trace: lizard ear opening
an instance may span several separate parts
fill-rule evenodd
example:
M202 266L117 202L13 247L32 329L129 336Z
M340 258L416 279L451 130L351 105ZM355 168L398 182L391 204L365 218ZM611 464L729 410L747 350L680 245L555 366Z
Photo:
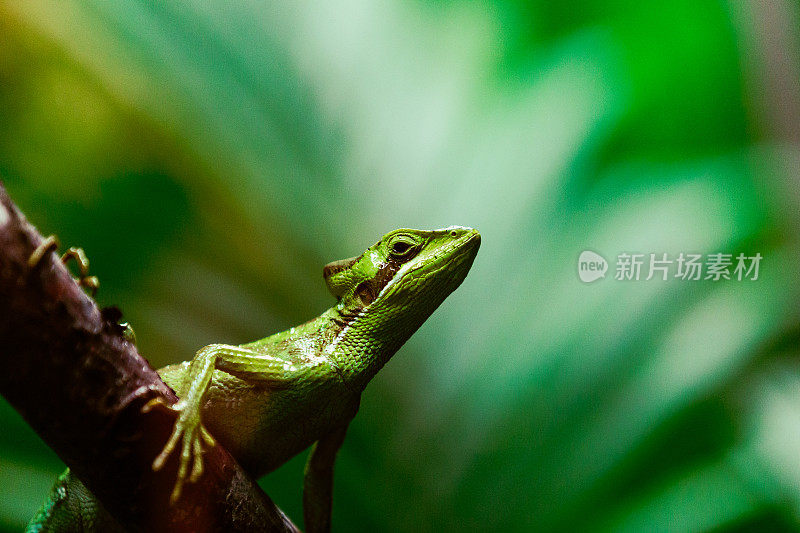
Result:
M332 262L326 265L323 270L323 276L327 286L332 295L340 299L347 291L352 283L352 276L350 270L353 265L357 262L359 256Z

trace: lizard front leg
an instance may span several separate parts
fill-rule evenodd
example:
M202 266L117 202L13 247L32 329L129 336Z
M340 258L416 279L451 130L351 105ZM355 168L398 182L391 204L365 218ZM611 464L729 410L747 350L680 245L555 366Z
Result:
M318 441L313 447L305 468L303 500L303 507L305 526L308 533L326 532L330 531L331 525L332 494L333 484L333 468L337 452L341 446L345 437L347 425L330 433Z
M176 482L170 498L171 504L179 499L185 481L195 482L202 475L203 469L202 455L204 452L203 445L214 446L214 440L201 423L201 408L205 394L211 382L215 368L239 374L248 380L266 382L275 387L282 387L290 382L302 379L308 379L308 370L314 370L315 365L298 362L290 365L288 361L246 347L220 344L213 344L199 350L189 365L188 369L176 391L180 400L173 406L166 406L179 413L169 440L154 461L152 466L154 470L160 470L180 443L179 465ZM154 400L144 406L143 411L146 412L156 406L165 406L160 400Z
M214 440L201 423L200 410L205 393L210 383L222 345L210 345L199 350L189 365L188 370L176 392L179 398L178 402L171 406L166 405L159 397L149 402L141 409L145 413L156 407L166 408L179 413L170 437L162 450L152 463L153 470L161 470L180 441L181 447L177 477L170 499L171 504L178 500L187 477L189 463L193 464L189 478L190 482L196 481L202 475L203 469L202 455L204 442L209 447L214 445Z

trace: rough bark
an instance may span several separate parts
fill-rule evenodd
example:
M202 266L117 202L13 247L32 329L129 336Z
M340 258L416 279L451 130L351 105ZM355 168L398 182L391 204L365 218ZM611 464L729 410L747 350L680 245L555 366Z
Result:
M159 531L296 531L295 527L219 444L204 455L206 470L200 481L187 484L179 502L171 507L168 503L177 468L175 457L161 472L153 472L150 465L169 436L176 415L160 408L143 415L139 410L148 400L159 397L170 404L177 400L174 393L138 353L135 346L123 338L117 322L121 315L114 307L102 311L76 283L55 253L48 253L36 268L28 267L28 258L43 239L10 199L0 183L0 392L120 522L132 530Z

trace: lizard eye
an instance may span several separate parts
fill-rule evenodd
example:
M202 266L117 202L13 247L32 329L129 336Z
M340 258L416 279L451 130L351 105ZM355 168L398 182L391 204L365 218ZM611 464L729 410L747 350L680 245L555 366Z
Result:
M401 257L409 253L409 251L413 248L413 244L405 240L398 240L391 244L390 249L390 254L397 257Z

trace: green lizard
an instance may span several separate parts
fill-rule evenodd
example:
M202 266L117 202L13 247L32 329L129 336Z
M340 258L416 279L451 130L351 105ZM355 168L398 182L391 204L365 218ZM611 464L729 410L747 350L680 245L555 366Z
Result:
M191 361L165 367L158 371L162 379L175 390L181 400L171 407L180 413L171 436L152 466L160 470L171 455L178 452L179 469L171 500L179 499L184 483L198 480L203 470L202 451L218 439L247 471L256 478L270 472L307 447L314 444L306 466L303 496L304 520L308 531L330 530L333 464L348 425L358 410L361 394L370 380L468 274L481 242L478 231L460 226L431 231L400 229L389 233L359 256L326 265L323 273L328 289L338 300L336 305L308 322L257 341L237 346L216 344L201 348ZM120 528L79 481L67 471L58 479L49 500L28 525L28 532L55 531L110 531ZM154 408L152 401L144 410Z

